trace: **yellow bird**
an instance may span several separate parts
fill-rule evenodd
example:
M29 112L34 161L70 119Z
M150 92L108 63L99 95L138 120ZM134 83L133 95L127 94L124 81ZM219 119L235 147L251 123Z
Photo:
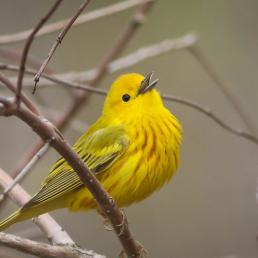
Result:
M161 187L169 180L176 170L179 164L182 133L181 125L175 116L165 107L159 94L154 88L159 80L152 81L152 72L144 78L141 74L132 73L120 76L112 85L104 104L102 115L74 144L73 148L114 199L120 208L142 200ZM74 171L64 159L60 158L52 167L41 188L27 203L0 223L0 231L17 222L25 220L56 209L67 208L72 211L98 209L93 197Z

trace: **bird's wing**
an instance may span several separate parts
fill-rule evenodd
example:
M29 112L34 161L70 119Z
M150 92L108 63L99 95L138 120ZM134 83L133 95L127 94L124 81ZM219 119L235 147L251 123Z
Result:
M84 135L77 141L73 147L74 149L85 163L90 170L96 174L104 171L118 158L124 153L129 143L129 139L122 127L117 126L115 127L109 127L98 130L93 133ZM49 174L45 180L40 191L25 205L24 209L50 201L60 196L77 189L83 185L83 184L78 176L62 157L54 165L51 169Z

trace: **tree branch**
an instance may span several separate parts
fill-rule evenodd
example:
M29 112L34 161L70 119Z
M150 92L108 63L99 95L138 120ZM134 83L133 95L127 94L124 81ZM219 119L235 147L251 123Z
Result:
M208 108L194 102L180 97L163 94L162 93L162 98L165 100L173 101L190 107L204 114L210 118L216 123L224 129L233 134L246 139L247 140L248 140L255 144L258 144L258 138L255 136L247 132L242 131L244 130L237 129L231 126L226 123L221 119L217 116L209 109Z
M21 181L27 174L31 169L44 154L48 149L50 146L50 142L47 142L36 154L24 168L19 175L15 178L11 184L4 188L4 190L0 195L0 202L4 199L5 195L9 193L13 188L13 187Z
M53 244L66 245L75 245L74 241L73 241L67 233L67 232L63 230L61 226L49 215L48 214L44 214L33 220L33 221L41 230ZM15 186L8 194L8 195L17 205L22 206L26 203L31 199L31 196L19 185L15 185ZM13 180L9 175L7 175L0 167L0 187L4 189L5 188L11 184L12 184Z
M192 101L188 100L184 98L173 96L165 94L162 94L162 98L166 100L175 102L183 104L188 106L206 115L210 118L216 123L224 129L231 133L240 137L242 137L256 144L258 143L258 138L254 135L252 134L239 129L237 129L229 125L225 122L222 120L210 110L208 108L201 105ZM81 90L93 93L102 95L106 95L107 94L107 90L103 89L98 89L87 85L62 79L52 75L42 74L42 75L45 79L61 85L75 89ZM16 71L18 67L6 65L1 65L0 63L0 69L6 69L14 71ZM32 69L27 71L24 71L29 74L33 73ZM117 61L115 61L110 64L111 66L112 64Z
M123 11L141 4L145 2L147 0L125 0L120 2L119 2L112 5L109 5L105 7L83 14L74 22L73 26L81 25L82 24L101 18ZM10 34L0 36L0 45L15 43L21 41L26 40L32 31L32 29L27 30L16 33ZM62 20L43 26L41 29L34 37L38 37L52 33L61 29L65 26L69 20L70 19L64 19L66 20ZM148 1L152 1L154 0L150 0Z
M207 57L202 50L198 45L194 45L190 47L189 46L188 50L192 55L199 63L210 77L216 84L217 86L235 109L237 113L245 124L250 132L255 135L257 135L257 132L256 127L253 122L250 116L235 93L231 90L229 86L220 76L217 72L216 70L210 62Z
M66 258L105 258L104 256L100 255L97 254L92 251L89 251L81 249L77 247L65 246L54 246L47 244L30 240L25 238L23 238L13 235L0 232L0 245L18 250L19 250L28 254L35 255L38 257L45 258L55 258L59 257Z
M89 85L95 87L98 83L105 75L107 72L107 67L110 62L119 55L126 46L138 28L141 24L138 17L144 17L149 10L150 5L151 7L151 1L145 0L143 5L139 7L139 8L135 13L129 22L125 30L123 30L117 42L107 54L106 56L97 68L95 76L89 81ZM87 99L88 95L87 92L82 92L76 96L75 101L69 106L68 106L63 115L55 124L57 128L62 129L65 127L81 108ZM16 169L12 173L13 177L17 176L30 159L34 156L37 151L42 147L43 143L42 141L38 141L35 145L26 155L21 161ZM125 39L126 37L127 41Z
M21 59L20 64L17 82L16 101L19 107L20 103L21 94L22 86L22 82L24 74L25 66L26 66L26 62L29 50L32 43L36 34L47 20L48 20L58 7L61 4L62 0L57 0L46 15L43 17L33 30L27 39L23 50Z
M159 55L167 53L169 51L181 50L189 47L193 45L197 42L197 38L195 34L189 33L181 37L174 39L167 39L157 43L148 46L142 47L138 49L127 55L117 59L109 63L107 67L107 72L112 73L133 66L142 61L149 58L155 57ZM98 71L97 67L89 70L81 72L73 72L62 74L52 74L49 76L43 72L41 77L45 79L41 81L41 87L52 86L56 84L64 85L68 83L70 87L76 87L74 82L70 83L67 81L79 81L83 82L92 80L96 75ZM0 69L3 70L13 71L17 71L17 66L6 64L0 64ZM33 87L34 85L30 78L28 81L25 77L24 83L24 87ZM26 69L25 72L26 74L34 76L37 71L30 69ZM82 84L78 84L78 88L82 86L87 87L86 85ZM96 91L100 91L97 88ZM14 79L10 79L11 81Z
M0 108L0 113L4 116L15 116L19 118L35 131L44 141L51 141L51 145L68 163L72 167L86 187L91 192L100 208L111 223L128 257L137 258L141 256L142 248L134 238L128 227L128 223L125 223L124 218L125 215L119 210L114 201L105 190L95 176L85 165L79 156L65 140L59 131L48 121L44 118L38 116L22 106L18 108L13 101L6 99L5 102L4 107Z
M77 18L82 12L90 2L92 0L86 0L79 8L73 17L71 17L58 36L49 53L47 57L44 61L38 72L35 76L34 79L35 85L33 93L35 92L37 83L38 83L40 78L41 74L44 70L54 53L57 48L61 43L66 34L69 30Z
M22 92L20 95L20 97L21 99L27 108L28 108L34 113L38 115L40 115L40 113L36 106L32 103L30 99L26 97ZM16 89L14 84L10 81L2 74L0 72L0 82L5 86L11 91L16 94Z
M18 62L20 62L22 53L22 51L12 48L1 47L0 50L0 57L4 59L5 60L17 63ZM26 66L30 68L37 69L39 69L41 62L35 56L29 55L28 54L27 59ZM47 74L51 74L55 71L48 67L45 71ZM24 81L26 80L23 80L23 88L24 86ZM15 83L17 81L16 79Z

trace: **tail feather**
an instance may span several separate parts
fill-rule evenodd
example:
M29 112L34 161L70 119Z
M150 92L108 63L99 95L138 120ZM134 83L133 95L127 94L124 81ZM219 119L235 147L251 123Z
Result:
M32 205L29 201L25 206L22 207L0 222L0 232L4 230L10 226L18 222L19 222L36 217L40 215L56 209L58 209L66 207L66 202L68 201L64 198L60 198L48 203L43 203L39 205L30 206Z

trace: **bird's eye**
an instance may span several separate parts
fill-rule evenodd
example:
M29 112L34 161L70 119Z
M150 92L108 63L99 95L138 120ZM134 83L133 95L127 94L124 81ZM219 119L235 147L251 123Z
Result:
M122 99L124 102L128 102L130 99L130 95L126 94L125 93L122 97Z

